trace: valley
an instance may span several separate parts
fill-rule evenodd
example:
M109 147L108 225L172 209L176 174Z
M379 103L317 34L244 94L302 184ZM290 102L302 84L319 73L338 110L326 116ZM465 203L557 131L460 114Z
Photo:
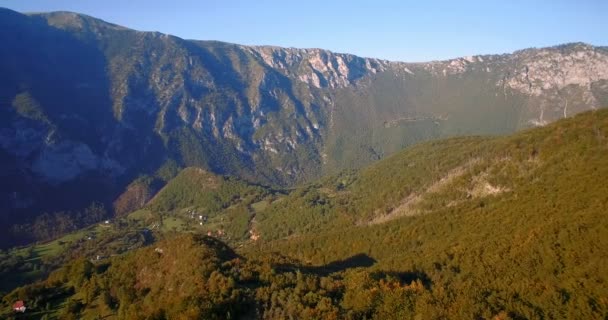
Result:
M547 126L495 138L465 137L421 143L357 171L346 171L291 190L279 191L256 186L231 178L217 176L200 169L188 168L168 183L142 210L46 244L8 252L10 256L23 255L37 266L23 274L46 269L35 279L47 279L18 289L4 297L5 304L17 298L36 301L36 315L72 315L135 318L150 315L222 318L227 316L273 318L382 318L403 317L444 318L449 316L495 318L559 318L574 315L595 318L608 312L604 282L608 228L605 217L608 146L608 111L588 112ZM176 286L175 295L164 295L159 286ZM181 303L171 302L179 296L198 297ZM255 240L248 232L255 213ZM176 263L206 267L197 268L170 267ZM201 301L215 301L213 306L202 307ZM89 270L65 278L72 270ZM110 288L133 288L122 293ZM206 216L206 220L193 216L193 212ZM133 263L149 266L136 269ZM1 277L15 274L8 270Z
M181 168L198 167L220 175L228 175L272 188L296 187L345 170L357 169L423 141L465 135L501 135L536 126L608 105L608 50L580 43L517 51L511 54L470 56L443 61L408 63L361 57L324 50L239 45L215 41L192 41L156 32L139 32L85 15L67 12L23 14L3 8L0 12L0 38L5 44L0 51L0 67L4 76L0 83L0 161L2 165L0 195L2 244L23 244L48 240L92 222L80 217L87 207L101 205L105 213L98 221L139 208ZM66 217L83 222L58 230L40 230L48 221L44 212L57 222Z
M212 40L192 40L154 31L138 31L84 14L64 11L26 13L0 8L0 217L0 319L544 319L607 319L608 311L608 47L576 42L544 47L423 62L392 61L321 49L238 44Z

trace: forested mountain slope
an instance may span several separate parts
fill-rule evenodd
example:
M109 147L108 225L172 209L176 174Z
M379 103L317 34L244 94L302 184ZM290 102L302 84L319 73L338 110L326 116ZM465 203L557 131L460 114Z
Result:
M23 15L3 8L0 12L0 107L0 204L3 234L15 234L9 228L17 223L19 230L29 229L36 215L61 212L75 218L93 203L104 204L106 217L115 213L112 205L135 179L143 175L152 176L169 163L180 167L197 166L218 174L227 174L265 185L293 186L347 168L357 168L420 141L462 134L500 134L546 123L608 104L608 54L606 48L577 43L539 49L527 49L510 54L477 56L424 63L393 62L315 49L302 49L239 45L212 41L187 40L154 32L140 32L75 13L60 12ZM21 241L32 241L30 237L22 236Z
M413 318L555 319L572 318L601 319L608 315L607 287L608 243L608 185L608 110L589 112L545 126L508 136L491 138L456 138L419 144L358 171L346 172L268 199L269 205L256 210L258 239L243 242L237 252L233 252L215 239L193 235L170 236L151 246L98 262L77 261L56 272L46 281L18 289L4 298L6 306L18 298L37 301L39 314L70 316L146 317L173 318L180 314L188 316L281 319L285 318L408 319ZM170 296L157 288L174 288Z

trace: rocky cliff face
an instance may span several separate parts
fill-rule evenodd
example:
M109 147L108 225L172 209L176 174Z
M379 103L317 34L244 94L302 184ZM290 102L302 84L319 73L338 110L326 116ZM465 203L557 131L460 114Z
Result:
M583 111L608 105L608 51L604 48L575 44L539 49L527 49L510 54L478 56L425 63L392 62L320 50L238 45L211 41L189 41L160 33L138 32L73 12L26 15L0 9L0 72L0 159L3 165L2 208L9 211L24 210L36 214L42 210L64 209L67 201L77 207L94 200L111 203L136 176L154 173L169 160L183 165L204 167L217 173L230 174L263 183L288 185L308 180L328 172L363 165L418 141L458 134L497 134L545 123ZM79 188L84 182L97 186L96 192ZM76 202L67 200L82 194Z
M374 73L385 71L390 62L376 59L363 58L352 55L335 53L320 49L300 49L273 47L250 47L242 46L241 48L249 52L254 56L261 59L265 65L278 71L286 76L304 83L310 86L318 88L332 88L330 89L342 88L355 85L357 80Z
M502 77L496 83L506 97L508 92L523 95L530 101L529 106L527 124L532 125L544 125L559 118L568 116L568 110L570 106L570 115L584 110L600 108L606 105L604 97L607 88L608 68L608 53L606 48L596 47L581 43L576 43L547 48L521 50L509 55L473 56L442 62L424 64L424 68L436 76L461 76L467 73L481 70L490 73L496 73Z

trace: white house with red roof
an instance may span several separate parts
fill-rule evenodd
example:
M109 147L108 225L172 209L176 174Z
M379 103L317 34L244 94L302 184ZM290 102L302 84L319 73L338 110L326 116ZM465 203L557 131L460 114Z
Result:
M26 311L26 307L24 302L20 300L18 301L16 301L13 306L13 310L16 312L24 313Z

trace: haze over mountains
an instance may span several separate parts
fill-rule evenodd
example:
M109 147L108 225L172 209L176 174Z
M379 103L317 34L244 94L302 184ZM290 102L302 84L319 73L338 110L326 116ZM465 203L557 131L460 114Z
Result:
M158 179L158 172L170 168L193 166L267 185L292 186L344 169L360 167L420 141L465 134L502 134L547 123L582 112L608 105L608 49L579 43L518 51L512 54L476 56L424 63L393 62L320 50L247 46L211 41L184 40L170 35L132 30L84 15L62 12L25 15L5 9L0 11L0 69L4 75L0 81L0 158L2 165L0 207L5 212L3 226L28 223L39 213L82 209L94 202L103 203L111 214L112 204L137 177L146 176L154 180L141 191L137 203L144 203L167 179Z

